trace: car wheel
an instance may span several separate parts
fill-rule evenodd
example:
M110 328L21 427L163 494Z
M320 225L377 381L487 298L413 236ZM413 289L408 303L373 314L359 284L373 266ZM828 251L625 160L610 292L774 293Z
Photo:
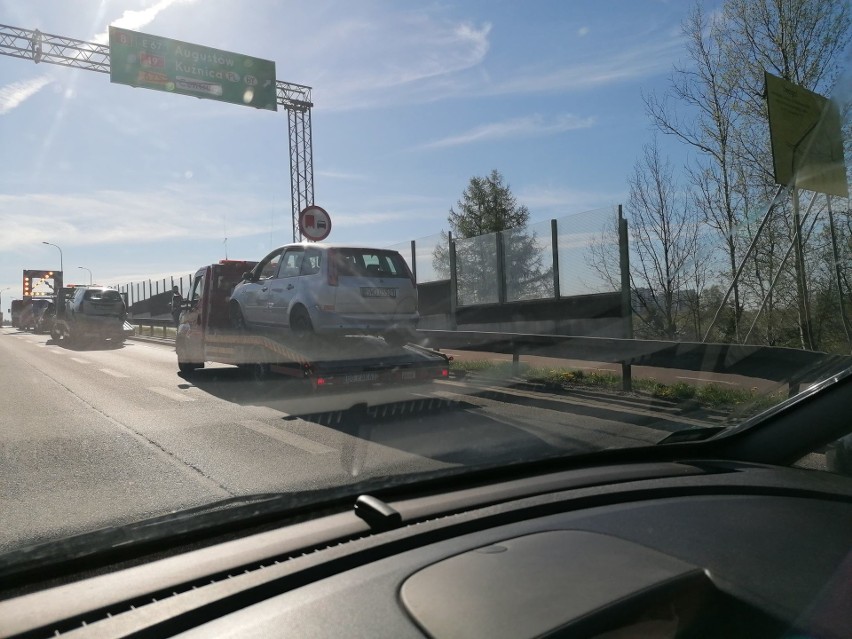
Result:
M269 363L267 363L268 356L262 348L258 347L253 347L249 353L249 362L237 366L249 373L254 381L260 381L264 380L270 376L271 370Z
M229 306L229 317L231 326L238 331L245 331L248 327L240 307L238 303L234 302Z
M270 377L270 368L268 364L260 363L253 363L247 366L253 380L258 382L266 380Z
M291 312L290 323L290 328L292 333L299 336L304 336L313 332L313 328L311 320L307 310L303 306L298 306Z

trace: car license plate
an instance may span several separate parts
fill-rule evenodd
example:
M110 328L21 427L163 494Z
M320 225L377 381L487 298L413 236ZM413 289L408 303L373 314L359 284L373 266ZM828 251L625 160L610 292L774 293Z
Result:
M402 371L401 374L401 379L404 380L411 380L416 379L416 371L410 370L412 371Z
M368 287L361 287L361 293L363 297L382 298L389 297L394 299L397 295L397 288Z
M358 373L356 374L347 374L345 377L345 384L369 382L378 380L378 373Z

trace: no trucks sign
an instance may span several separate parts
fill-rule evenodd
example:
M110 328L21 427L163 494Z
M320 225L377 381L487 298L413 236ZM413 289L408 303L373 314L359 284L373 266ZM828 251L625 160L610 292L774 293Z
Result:
M302 210L299 216L299 229L303 237L310 241L319 242L327 238L331 230L331 220L329 215L322 207L311 205Z

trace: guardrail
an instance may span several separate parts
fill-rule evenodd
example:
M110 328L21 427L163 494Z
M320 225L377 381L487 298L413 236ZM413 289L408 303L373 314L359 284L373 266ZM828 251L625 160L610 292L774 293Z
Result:
M687 371L698 371L737 375L774 381L788 384L790 395L797 393L801 384L819 380L852 366L852 357L787 348L754 345L701 343L592 337L461 331L436 331L424 330L417 332L425 345L437 348L508 354L512 355L514 363L518 363L521 355L580 360L620 364L622 368L622 386L624 390L632 390L632 365Z
M140 330L139 335L145 335L141 330L148 329L148 336L153 337L161 337L164 339L174 338L167 333L169 328L175 329L173 318L128 318L128 322L133 325L139 326ZM155 328L162 330L157 332L161 335L155 335Z
M736 375L773 381L787 384L791 395L797 393L801 384L818 381L852 366L852 357L780 347L734 344L721 344L576 336L470 331L418 330L418 343L432 348L508 354L517 365L522 355L609 363L622 366L622 388L627 391L632 390L632 366L639 366L666 369ZM135 318L127 320L143 329L148 328L148 336L157 337L169 338L168 329L174 327L172 319L150 318Z

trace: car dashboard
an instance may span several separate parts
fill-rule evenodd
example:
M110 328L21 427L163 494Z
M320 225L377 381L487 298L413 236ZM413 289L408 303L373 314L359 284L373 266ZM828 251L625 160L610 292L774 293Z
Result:
M852 480L828 473L729 461L700 460L625 464L567 470L391 499L361 501L357 507L245 534L232 535L90 570L85 567L43 583L5 584L0 610L2 636L125 637L552 637L709 637L850 636L852 588Z

